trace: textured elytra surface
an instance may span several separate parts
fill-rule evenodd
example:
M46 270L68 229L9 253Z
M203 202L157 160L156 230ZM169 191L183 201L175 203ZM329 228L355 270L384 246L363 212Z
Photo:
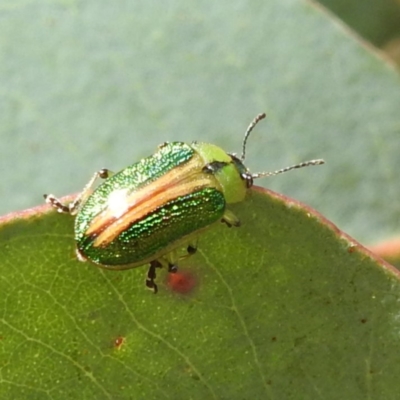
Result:
M216 399L270 398L335 399L340 398L363 399L395 399L398 394L398 354L400 350L398 315L400 285L398 273L387 265L375 260L356 243L347 239L308 210L299 208L293 203L252 191L246 202L233 208L243 223L240 229L220 227L205 234L199 242L199 253L183 263L181 281L191 290L179 295L178 283L167 279L165 271L158 273L159 292L156 296L144 288L145 267L119 272L102 270L74 259L72 218L52 212L2 224L0 231L1 266L0 291L0 320L1 398L85 398L126 399L135 398L158 399L171 398Z
M188 162L193 156L195 152L186 143L169 143L163 145L156 153L140 160L128 166L100 183L99 187L85 200L81 207L77 216L76 227L76 239L80 240L92 222L94 217L107 207L110 207L110 197L117 192L125 194L118 202L119 208L127 207L128 197L141 188L157 180L179 166ZM116 215L118 210L114 210Z
M91 260L100 264L114 266L136 263L158 254L161 250L175 242L187 247L189 242L185 242L185 238L213 224L222 218L225 208L225 200L222 193L213 188L204 188L195 192L180 197L158 207L147 214L120 233L111 241L103 246L94 246L95 239L90 236L78 242L79 249ZM118 220L114 223L118 226Z
M88 198L84 197L75 219L75 237L80 254L91 261L111 268L129 265L137 267L138 263L157 259L164 248L179 242L183 245L189 245L188 237L221 219L225 210L225 199L217 177L224 174L222 166L219 171L204 172L205 165L200 154L185 143L173 142L164 145L153 155L143 159L106 179ZM224 153L224 158L230 158ZM238 177L239 172L234 171Z

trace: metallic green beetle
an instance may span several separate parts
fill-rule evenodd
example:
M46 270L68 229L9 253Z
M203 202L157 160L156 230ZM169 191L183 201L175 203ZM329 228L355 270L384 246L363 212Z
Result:
M145 285L156 293L158 288L155 282L157 268L167 267L169 272L177 272L177 261L196 252L196 241L201 231L220 221L230 226L239 227L240 221L226 206L244 200L247 191L253 184L254 179L275 175L297 168L323 164L324 160L312 160L276 171L251 174L244 164L247 139L255 126L266 114L260 114L252 122L245 133L241 157L231 154L212 144L195 142L189 145L182 142L163 143L154 154L114 174L105 168L96 173L82 191L72 203L65 205L53 195L44 195L46 201L59 212L75 215L75 236L77 257L81 261L89 261L103 268L114 270L128 269L150 263ZM106 179L94 190L92 189L97 178ZM179 257L178 250L184 246L187 250L187 254Z

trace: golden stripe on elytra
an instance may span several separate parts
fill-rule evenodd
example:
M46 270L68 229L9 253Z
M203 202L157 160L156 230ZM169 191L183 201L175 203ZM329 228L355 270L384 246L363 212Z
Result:
M153 196L162 191L165 191L168 186L178 183L187 174L193 175L193 172L198 172L197 166L201 166L201 159L196 155L188 162L178 167L176 167L155 181L133 192L126 197L126 212L129 212L130 208L135 207L140 207L143 202L150 196ZM93 218L90 225L85 233L88 236L98 233L100 231L115 218L115 210L106 207L103 211Z
M112 210L108 207L96 217L94 219L85 234L89 236L98 233L93 243L95 247L108 245L111 242L136 221L140 220L146 215L156 208L178 197L192 192L197 188L208 186L216 186L215 178L211 175L207 175L201 172L203 166L203 162L199 156L195 155L190 161L179 167L173 169L154 182L134 192L126 198L127 207L125 212L117 218L115 216L115 210Z
M198 179L187 182L183 182L173 186L163 193L158 193L157 196L149 197L146 201L142 203L141 207L134 207L113 223L102 232L99 235L94 241L93 244L95 247L108 245L111 242L130 226L137 221L138 221L155 209L160 206L167 203L172 200L192 192L194 189L198 189L202 187L210 187L210 179L207 177L202 177L202 179Z

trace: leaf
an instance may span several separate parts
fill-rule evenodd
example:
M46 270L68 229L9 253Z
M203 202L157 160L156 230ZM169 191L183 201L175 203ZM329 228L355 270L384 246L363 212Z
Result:
M219 399L268 398L335 399L395 398L398 392L399 314L400 289L399 274L393 267L379 260L313 211L273 192L251 191L245 202L232 208L242 221L242 228L228 228L219 224L199 239L199 252L182 263L180 281L169 281L164 270L158 273L159 292L156 296L144 288L145 267L124 271L106 271L76 260L73 253L72 218L42 207L21 218L4 219L0 231L2 270L0 284L2 313L0 321L1 398L72 398ZM179 292L182 287L190 289L185 294Z
M36 205L49 190L57 195L80 190L94 171L107 166L115 171L153 152L157 145L167 140L205 140L239 153L242 133L255 114L266 110L269 124L258 126L249 142L247 165L254 171L272 170L310 158L326 158L325 169L301 171L267 181L270 186L315 206L343 229L364 240L374 241L398 232L399 162L400 97L398 72L357 39L350 31L312 3L289 0L214 2L106 2L83 1L77 2L17 2L2 7L0 66L2 89L0 140L2 211ZM274 197L268 200L256 194L246 203L234 209L244 223L240 230L218 228L201 238L199 254L185 261L177 280L167 282L164 273L159 273L160 292L156 297L144 289L145 267L114 274L74 260L71 218L53 213L8 221L1 229L0 398L171 398L175 399L242 398L394 398L398 398L398 274L388 265L376 259L354 242L310 212Z

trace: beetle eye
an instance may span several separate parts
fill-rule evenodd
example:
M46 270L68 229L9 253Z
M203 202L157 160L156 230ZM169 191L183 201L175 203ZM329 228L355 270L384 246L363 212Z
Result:
M254 182L253 181L253 176L251 174L247 173L243 173L242 175L241 173L241 177L246 183L246 187L248 188L252 187Z

